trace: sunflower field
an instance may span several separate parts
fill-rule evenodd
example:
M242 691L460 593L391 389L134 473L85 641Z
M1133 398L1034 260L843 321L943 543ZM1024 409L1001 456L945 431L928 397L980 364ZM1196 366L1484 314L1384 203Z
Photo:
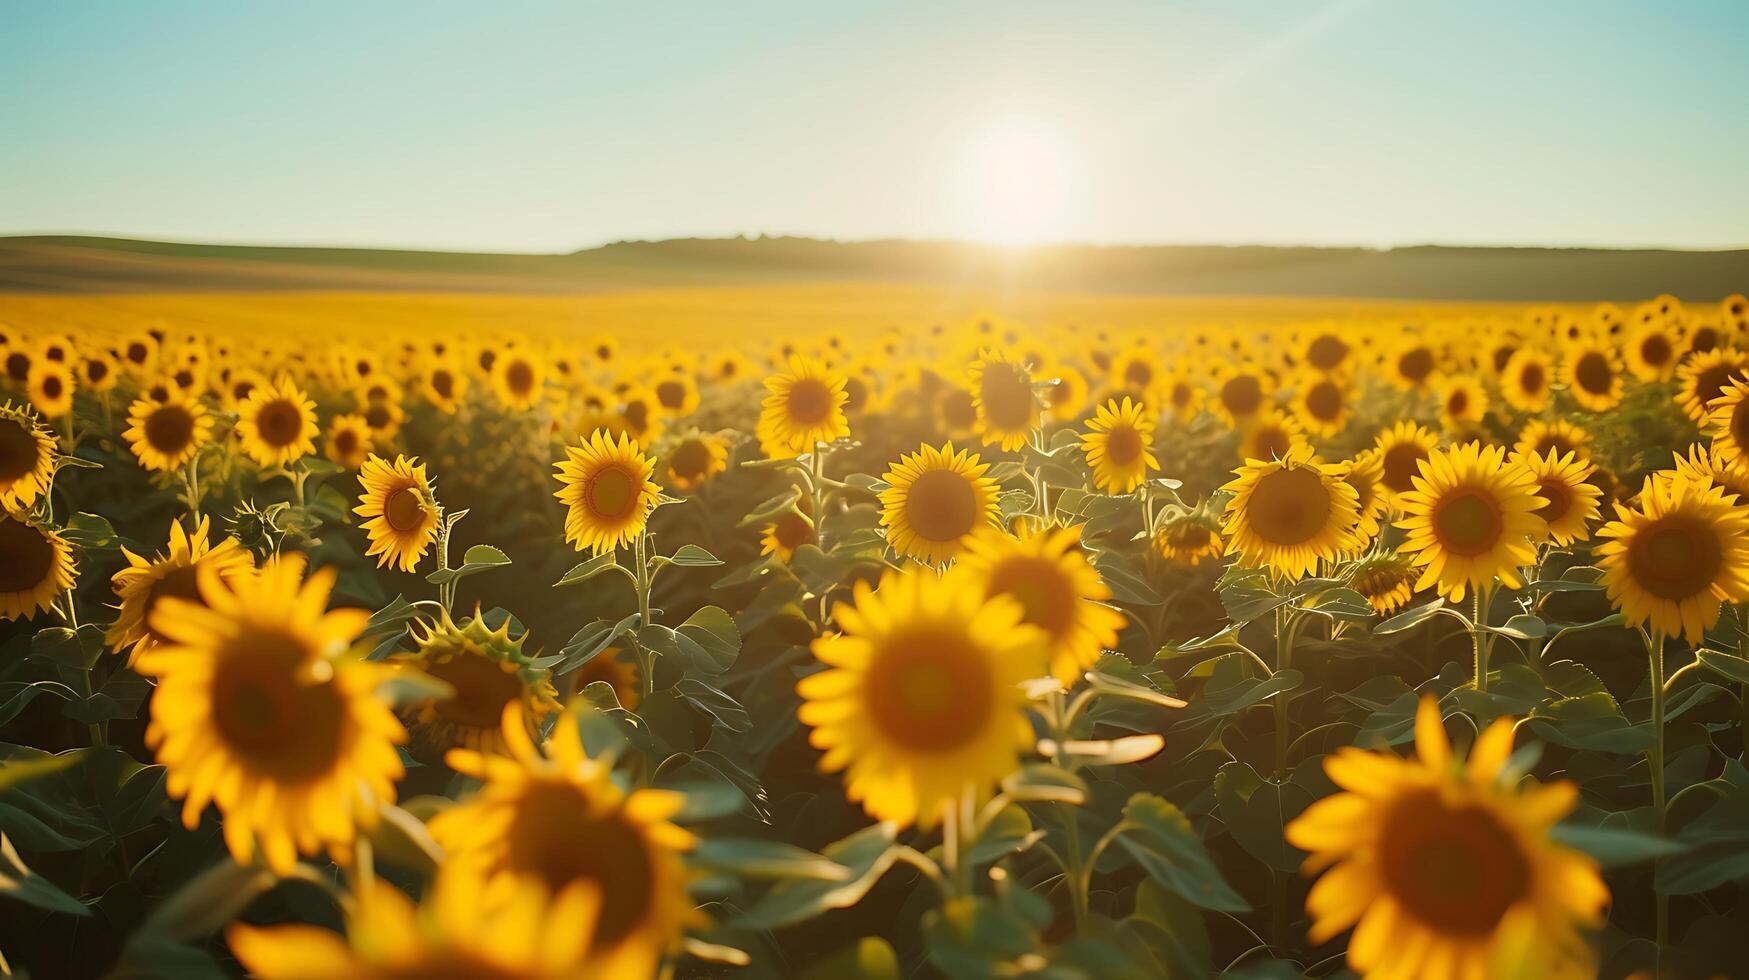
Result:
M1036 977L1040 978L1745 976L1749 818L1749 301L1685 305L1669 295L1637 305L1141 330L974 321L663 348L635 332L237 332L129 320L0 328L0 972L31 977Z

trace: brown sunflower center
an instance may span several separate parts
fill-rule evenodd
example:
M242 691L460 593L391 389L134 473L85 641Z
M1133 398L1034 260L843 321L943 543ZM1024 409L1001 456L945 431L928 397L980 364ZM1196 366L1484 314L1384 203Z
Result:
M1383 481L1393 492L1404 493L1413 489L1412 478L1419 473L1419 464L1428 457L1428 452L1422 445L1412 442L1404 442L1391 446L1383 455Z
M161 599L168 597L206 606L198 587L200 565L196 563L171 569L149 587L143 605L142 614L149 635L156 641L169 642L167 638L151 625L153 612L157 609Z
M38 465L40 448L32 430L22 421L10 418L0 418L0 481L12 482L34 471Z
M297 441L303 430L303 416L299 406L286 399L281 398L264 403L257 413L256 422L260 438L271 447L288 447Z
M1283 546L1298 545L1313 538L1325 528L1331 509L1330 495L1318 474L1308 467L1276 470L1261 477L1254 487L1245 512L1248 523L1253 532L1269 544Z
M108 362L101 360L93 359L85 362L86 375L89 381L94 384L100 384L108 378L110 372Z
M1075 394L1068 381L1060 380L1046 388L1044 395L1048 403L1054 407L1067 405L1071 403Z
M992 363L985 367L980 383L980 395L986 419L995 428L1011 431L1032 427L1035 421L1036 403L1032 392L1030 379L1021 371L1006 363Z
M1547 385L1547 373L1544 367L1539 363L1531 363L1523 367L1518 376L1519 387L1525 393L1531 395L1540 394Z
M1259 379L1249 374L1236 376L1227 380L1220 389L1220 398L1224 407L1234 416L1245 416L1255 413L1262 403L1262 388Z
M24 383L28 378L30 367L30 355L15 351L7 355L5 363L7 376L15 383Z
M624 406L622 413L623 417L634 433L642 433L647 429L649 422L649 406L642 401L635 400Z
M188 447L194 435L195 421L192 413L184 406L177 404L166 404L153 411L144 421L144 434L149 445L160 453L172 456L180 454Z
M1432 372L1435 365L1432 351L1425 347L1415 347L1400 356L1397 362L1399 372L1403 378L1413 383L1419 383L1427 378Z
M1249 457L1264 460L1277 460L1286 456L1292 448L1292 440L1288 432L1280 426L1270 425L1260 427L1251 434Z
M951 429L965 429L970 427L976 419L976 411L971 392L955 388L946 393L942 398L941 407L943 420Z
M665 380L658 384L655 391L656 396L660 404L665 408L672 411L677 411L685 405L687 390L683 382L676 380Z
M1711 366L1696 375L1694 381L1694 397L1704 407L1721 394L1724 387L1731 381L1742 378L1742 367L1734 362L1727 362Z
M681 443L672 453L669 460L669 466L675 475L689 481L701 479L708 473L712 457L708 446L698 439L690 439Z
M433 390L440 398L449 399L454 396L454 378L451 372L446 369L440 369L433 372L431 379L431 386Z
M1380 832L1378 866L1388 894L1410 915L1436 931L1465 936L1483 936L1491 933L1506 913L1529 893L1530 863L1517 839L1492 811L1471 803L1446 804L1436 791L1420 790L1391 804Z
M555 892L578 880L595 883L610 900L603 902L593 935L592 947L609 950L633 934L652 912L656 899L656 866L647 841L619 810L596 816L590 801L571 785L542 780L532 782L517 806L506 835L508 842L506 861L511 870L536 874Z
M1120 424L1110 429L1107 434L1105 448L1105 459L1111 465L1117 467L1127 466L1135 462L1140 456L1143 450L1143 443L1141 435L1135 428L1127 424Z
M522 696L524 688L521 679L512 671L505 670L499 662L480 653L469 651L426 665L424 669L430 675L454 687L454 696L435 702L436 715L446 722L494 732L500 724L506 705Z
M833 392L823 381L815 378L803 378L796 381L789 390L786 406L791 420L797 424L811 426L824 422L830 414L833 406Z
M1328 371L1340 365L1347 356L1349 351L1348 345L1338 337L1332 334L1321 334L1313 340L1307 349L1307 362L1319 370Z
M1743 452L1749 452L1749 398L1745 398L1734 406L1729 419L1728 428L1732 438L1739 450Z
M535 375L532 367L527 361L517 360L511 363L506 372L506 382L512 393L520 397L524 397L531 393L534 387Z
M1174 408L1182 409L1190 405L1194 398L1195 389L1187 383L1180 382L1173 385L1169 396L1170 401Z
M383 430L393 421L393 412L386 402L373 402L365 409L363 416L368 427L375 431Z
M1723 550L1717 533L1697 519L1681 515L1669 515L1642 528L1634 536L1627 550L1627 564L1634 581L1640 588L1658 598L1678 602L1699 595L1710 589L1723 563Z
M344 457L349 457L356 453L359 447L359 440L357 432L352 429L342 429L334 435L334 445L337 452Z
M383 504L383 515L386 521L394 531L402 533L410 532L418 528L425 519L427 514L424 502L418 490L412 487L401 487L390 493Z
M1447 414L1456 417L1463 417L1468 413L1470 404L1470 393L1465 389L1460 388L1451 392L1447 397L1446 408Z
M1169 543L1176 549L1187 551L1194 551L1207 547L1211 540L1211 532L1206 526L1192 522L1187 522L1170 528L1167 535Z
M907 494L905 513L908 524L919 537L932 542L956 541L974 529L978 515L977 496L970 479L952 470L937 469L925 472L912 483Z
M40 389L43 395L50 400L59 399L65 391L65 386L60 376L51 374L43 378Z
M815 540L814 529L810 521L801 515L791 511L779 517L774 526L774 535L779 544L786 550L791 552L801 545L811 543Z
M230 641L213 676L212 707L216 729L230 750L242 758L252 773L287 783L302 783L317 779L334 770L347 737L349 724L344 697L332 682L312 682L299 676L302 665L310 654L301 638L281 631L247 632Z
M1432 522L1435 533L1443 550L1454 555L1468 557L1482 554L1492 549L1500 537L1503 528L1501 516L1497 506L1487 495L1477 490L1464 490L1436 504Z
M1498 345L1492 352L1491 357L1492 366L1496 372L1503 372L1510 359L1517 351L1517 347L1510 343Z
M1653 366L1661 366L1669 362L1674 353L1674 348L1669 339L1662 334L1658 333L1647 336L1641 342L1639 346L1639 353L1642 360L1646 363Z
M636 488L632 475L622 467L611 465L601 469L590 477L586 485L585 496L591 511L595 516L606 519L618 519L626 517L631 513L636 500Z
M1551 525L1562 519L1570 511L1573 501L1573 493L1564 482L1558 479L1550 478L1539 481L1538 495L1546 502L1533 513Z
M56 556L54 547L46 535L36 528L11 517L0 517L0 562L0 593L30 592L44 583L51 575L54 569Z
M1574 376L1576 381L1582 389L1591 394L1604 395L1611 391L1615 376L1607 358L1602 352L1590 351L1582 355L1575 365Z
M1699 353L1704 353L1715 349L1720 341L1719 332L1712 326L1705 325L1698 327L1690 339L1689 346L1692 351Z
M1145 390L1152 384L1154 373L1152 366L1144 359L1138 358L1133 358L1126 364L1123 377L1126 386L1139 390Z
M1042 628L1053 636L1059 636L1074 623L1080 600L1074 584L1059 565L1047 559L1027 556L1007 559L997 564L991 572L989 586L990 592L1014 597L1022 605L1024 621Z
M922 631L889 639L871 661L865 681L864 696L870 718L886 737L915 752L948 752L964 746L983 732L995 707L989 667L966 638L944 633Z
M151 353L150 347L142 341L134 341L127 346L125 354L127 360L133 364L143 366L149 358Z
M1312 417L1321 421L1333 421L1340 416L1343 405L1342 395L1340 387L1332 381L1324 380L1316 383L1309 387L1306 394L1305 403L1306 410Z

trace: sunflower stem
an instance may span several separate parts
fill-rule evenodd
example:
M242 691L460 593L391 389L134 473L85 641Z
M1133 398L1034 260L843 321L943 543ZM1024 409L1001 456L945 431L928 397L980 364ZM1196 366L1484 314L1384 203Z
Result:
M1651 716L1654 739L1647 751L1652 791L1655 828L1660 835L1665 832L1667 820L1667 811L1665 777L1665 727L1666 699L1663 650L1665 637L1658 631L1647 632L1641 630L1648 657L1652 703ZM1655 891L1656 917L1656 943L1660 956L1668 940L1669 914L1668 895ZM1659 861L1654 860L1654 876Z
M1475 663L1474 687L1480 692L1486 693L1489 670L1489 657L1491 650L1491 643L1485 631L1492 592L1491 586L1483 586L1475 590L1471 631Z
M1275 776L1278 782L1285 778L1290 745L1290 722L1286 692L1278 691L1275 695ZM1275 609L1275 624L1276 654L1274 672L1278 673L1291 667L1293 635L1289 605L1281 605Z

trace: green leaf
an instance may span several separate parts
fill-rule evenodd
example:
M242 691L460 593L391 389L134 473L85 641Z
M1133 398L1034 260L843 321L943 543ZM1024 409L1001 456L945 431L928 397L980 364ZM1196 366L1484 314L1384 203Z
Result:
M1749 660L1735 654L1703 648L1696 652L1696 658L1701 667L1717 675L1733 682L1749 684Z
M1145 687L1097 670L1090 670L1085 675L1090 687L1104 695L1140 701L1169 709L1178 709L1187 707L1187 702L1160 692L1150 687Z
M1273 869L1283 872L1297 871L1305 854L1285 841L1285 826L1315 801L1310 789L1291 781L1279 783L1264 779L1250 766L1242 762L1229 762L1221 767L1215 777L1215 794L1221 819L1235 839L1248 853Z
M1402 612L1373 627L1372 631L1373 635L1387 635L1412 628L1432 618L1444 605L1443 598L1437 598L1427 603Z
M1623 754L1636 754L1646 749L1654 739L1649 728L1634 725L1627 720L1612 697L1603 691L1576 697L1557 700L1537 708L1525 723L1543 739L1569 748L1595 750Z
M1515 639L1524 640L1542 638L1548 634L1548 626L1541 618L1526 614L1511 616L1503 625L1495 627L1483 627L1489 632Z
M674 565L685 567L703 567L718 566L726 564L704 548L691 544L685 544L667 559Z
M575 565L552 586L556 588L583 583L617 566L615 552L607 552Z
M1235 587L1221 591L1220 600L1229 620L1236 624L1244 624L1255 620L1279 607L1295 601L1292 595L1280 595L1264 590L1247 587Z
M1374 619L1377 613L1365 596L1349 588L1336 588L1321 593L1312 606L1304 607L1302 611L1325 616L1339 621L1362 622Z
M61 532L63 537L82 551L118 551L125 544L107 519L99 515L81 512L74 515Z
M1209 678L1203 687L1201 700L1205 708L1216 717L1235 714L1271 697L1299 688L1303 682L1303 674L1295 669L1282 670L1265 679L1245 676L1242 671L1244 662L1241 654L1229 654L1217 660Z
M681 637L690 642L691 646L682 645L682 651L691 654L696 666L710 673L721 673L733 665L740 652L741 636L733 618L723 609L714 605L702 607L690 616L675 632Z
M72 766L81 758L76 753L67 752L56 755L46 755L10 760L0 765L0 795L31 780L52 774Z
M16 900L40 909L83 917L91 914L87 907L43 877L32 872L23 862L10 840L4 833L0 833L0 897Z
M689 855L695 863L714 870L728 872L744 878L767 879L805 879L829 882L842 882L851 878L851 870L843 865L810 851L782 842L752 838L713 837L701 840Z
M1566 822L1552 829L1550 835L1557 842L1591 856L1602 866L1608 868L1624 866L1682 853L1688 848L1681 842L1624 827L1577 825Z
M578 630L561 650L562 660L551 668L555 676L563 675L577 669L610 647L619 637L632 629L638 615L634 613L613 624L603 620L598 620Z
M454 568L435 570L426 576L426 580L432 584L440 585L481 572L511 564L511 559L501 550L493 546L481 544L470 547L465 554L462 565Z
M888 821L863 829L825 848L822 856L846 868L850 874L844 880L831 882L812 880L786 881L775 886L741 918L738 924L747 928L770 929L802 922L825 911L855 905L898 859L894 848L895 826Z
M1114 552L1104 552L1096 555L1093 564L1112 593L1114 599L1119 602L1137 605L1159 605L1163 600L1158 592L1135 571L1126 558Z
M1003 790L1015 801L1029 801L1060 802L1075 805L1081 805L1087 797L1088 787L1082 779L1071 771L1046 763L1028 763L1002 781Z
M1174 805L1160 797L1138 792L1130 798L1123 811L1127 828L1118 835L1117 841L1158 885L1203 908L1236 913L1250 911L1250 905L1228 885L1184 814Z

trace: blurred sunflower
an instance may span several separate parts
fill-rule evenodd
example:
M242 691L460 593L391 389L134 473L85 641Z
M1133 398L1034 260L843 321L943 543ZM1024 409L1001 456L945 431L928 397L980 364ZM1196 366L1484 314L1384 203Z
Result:
M1339 467L1313 462L1309 447L1300 447L1278 460L1250 460L1235 470L1236 478L1221 488L1233 494L1224 513L1222 532L1227 540L1227 553L1239 555L1242 565L1268 567L1278 578L1297 579L1313 572L1319 564L1359 547L1357 493L1340 475Z
M628 711L636 711L643 698L640 667L617 646L609 646L566 676L575 691L582 692L590 683L603 682L612 687L617 703Z
M1535 563L1535 545L1548 531L1536 511L1548 502L1537 495L1537 481L1527 467L1506 460L1504 448L1472 442L1433 453L1414 480L1415 489L1398 497L1402 518L1396 523L1405 533L1402 550L1413 553L1413 562L1424 570L1417 589L1437 585L1439 592L1453 601L1462 601L1468 589L1484 590L1497 580L1512 589L1522 584L1518 569Z
M57 418L69 414L72 410L77 381L71 369L64 362L39 358L31 366L26 385L27 396L41 414L50 418Z
M437 538L442 513L423 465L414 457L396 456L392 463L372 453L359 471L360 497L353 513L366 519L361 526L370 540L365 557L378 556L377 568L392 563L402 571L412 572Z
M829 443L849 435L850 430L843 406L847 399L844 375L829 370L817 361L796 355L788 360L788 370L767 379L764 384L769 394L763 399L758 428L770 441L790 455L809 453L820 443Z
M314 438L318 431L315 405L293 382L288 374L281 374L273 384L256 389L239 408L236 428L243 452L262 467L286 466L314 451Z
M722 439L714 435L694 432L674 444L663 458L663 484L684 491L691 491L727 469L728 448Z
M603 555L633 541L644 531L649 515L657 505L661 488L651 480L656 461L642 454L628 436L622 433L616 442L597 429L586 441L566 449L567 458L555 464L555 478L563 485L554 495L567 507L566 540L580 549Z
M1112 363L1110 382L1140 400L1145 401L1152 395L1161 379L1154 352L1144 345L1135 345L1121 352Z
M1589 459L1590 433L1563 418L1551 421L1533 420L1526 424L1513 448L1514 452L1522 456L1546 456L1550 451L1563 456L1571 453L1581 460Z
M1385 356L1385 374L1388 381L1402 390L1418 394L1427 392L1437 379L1437 372L1439 364L1438 354L1433 345L1424 338L1410 338L1399 344Z
M151 373L156 367L160 346L158 338L148 331L137 331L126 336L118 349L122 366L137 377Z
M945 385L937 394L935 407L941 430L953 437L969 436L973 433L976 423L976 411L974 397L970 391L956 385Z
M1749 463L1749 381L1732 380L1710 404L1711 408L1702 430L1711 435L1713 449L1722 457L1731 462L1742 464Z
M1308 446L1301 426L1297 419L1272 406L1268 406L1252 417L1242 428L1242 436L1238 449L1240 460L1268 460L1284 458L1296 448Z
M1353 352L1353 348L1344 335L1342 329L1335 327L1325 327L1307 331L1299 341L1300 360L1312 370L1327 375L1337 372L1345 366Z
M1308 372L1301 375L1297 387L1296 407L1298 418L1308 431L1320 438L1334 438L1345 429L1353 413L1349 384L1339 376L1329 374Z
M479 792L432 818L428 828L448 856L447 865L484 881L476 895L487 908L507 899L532 878L560 895L580 885L608 897L590 934L586 977L652 977L663 957L680 946L685 928L703 920L687 896L688 874L681 857L697 843L694 836L669 821L686 802L680 793L656 789L622 790L613 780L609 767L584 755L575 712L562 713L542 752L531 739L518 703L506 707L502 726L506 756L453 748L446 756L451 769L485 782Z
M1148 478L1148 473L1160 467L1151 449L1156 420L1141 405L1125 395L1121 403L1109 401L1099 406L1095 417L1087 422L1088 431L1081 438L1081 447L1097 488L1111 494L1126 494L1132 492Z
M371 399L360 407L360 414L369 430L374 445L382 446L394 440L405 421L405 411L399 399Z
M1220 535L1218 523L1201 515L1192 513L1162 522L1153 539L1154 546L1161 556L1171 562L1188 567L1196 567L1207 561L1218 561L1224 550L1224 543Z
M59 456L54 435L29 407L6 402L0 405L0 511L28 510L51 484Z
M219 805L226 844L237 862L248 865L258 849L276 874L289 874L298 856L325 847L337 863L349 863L357 826L374 823L379 802L391 799L403 768L394 746L406 739L402 726L374 692L387 673L382 665L337 657L357 638L370 616L364 609L323 612L336 572L322 569L304 580L301 555L272 560L257 572L222 577L209 565L196 577L203 605L166 596L152 612L148 627L163 639L137 655L138 670L157 679L145 741L168 771L167 792L183 801L182 824L193 831L209 801Z
M1255 365L1223 362L1215 373L1216 381L1213 404L1217 412L1230 428L1239 429L1267 405L1270 392L1269 376Z
M21 515L0 512L0 621L22 619L33 616L37 611L48 610L61 593L74 587L77 572L72 545L55 530L38 524Z
M1697 424L1704 424L1711 410L1713 400L1720 397L1733 381L1749 380L1749 353L1732 349L1717 349L1690 357L1681 364L1677 373L1677 402L1687 416Z
M786 563L792 559L796 549L805 544L816 544L817 540L814 524L809 513L811 506L807 495L797 498L795 505L781 513L761 530L761 555L775 554Z
M498 901L487 905L478 901L484 884L473 876L441 868L422 903L417 907L390 883L380 883L356 893L346 911L347 938L310 925L252 926L237 921L225 931L230 948L252 977L268 980L408 980L449 977L483 980L568 980L589 975L589 941L602 915L603 899L595 886L581 881L554 897L532 876L503 889Z
M106 632L106 642L113 652L131 647L129 661L166 638L150 627L151 616L165 597L195 603L203 603L198 581L204 567L226 582L238 575L254 572L254 556L230 536L213 547L209 542L209 520L204 517L197 520L192 534L186 531L180 522L171 522L167 549L155 559L148 560L123 547L121 551L129 566L114 574L111 585L120 603L116 619Z
M119 366L114 357L106 351L95 351L82 358L77 373L77 383L88 390L100 393L110 391L116 387L120 374Z
M957 562L988 595L1007 595L1022 604L1022 621L1042 630L1048 638L1050 674L1067 689L1107 650L1114 647L1127 618L1108 604L1113 595L1087 557L1081 545L1081 528L1055 526L1036 531L1029 528L1016 537L992 526L975 532Z
M1197 416L1204 404L1205 392L1188 374L1175 370L1167 375L1160 387L1162 392L1160 399L1165 408L1180 422L1189 422Z
M328 459L349 470L357 470L373 452L375 445L369 426L360 414L338 414L331 418L325 439L325 454Z
M1582 409L1595 413L1607 411L1621 402L1623 389L1622 370L1613 346L1606 341L1584 340L1568 347L1564 363L1564 375L1569 392Z
M1367 449L1339 467L1340 478L1356 490L1357 521L1356 530L1364 545L1377 537L1388 505L1382 486L1383 468L1377 449Z
M1348 586L1365 597L1374 610L1381 616L1390 616L1407 604L1418 590L1417 581L1421 573L1413 564L1409 555L1400 553L1385 553L1365 557L1355 564L1348 574Z
M435 357L425 368L421 376L423 393L431 405L443 413L453 415L459 407L468 390L469 378L450 357Z
M990 466L968 450L955 451L951 441L938 450L926 444L915 453L905 454L885 472L883 479L889 486L878 495L882 506L881 523L887 532L889 544L898 554L929 562L942 563L958 555L970 535L983 526L999 522L998 484L984 475Z
M133 402L129 410L128 427L122 435L144 468L159 472L174 472L197 456L202 448L211 441L215 422L203 403L174 393L162 403L140 398Z
M1682 636L1697 645L1718 619L1721 603L1749 600L1749 512L1728 497L1723 489L1676 475L1666 478L1648 477L1634 506L1616 505L1616 519L1600 528L1594 550L1607 594L1631 626L1649 625L1653 631L1671 637Z
M560 710L549 669L537 666L523 648L524 637L511 638L508 616L494 631L477 614L458 625L445 610L436 622L414 621L408 631L417 649L393 655L386 662L398 668L410 668L451 686L453 695L404 705L397 711L409 734L409 752L423 764L437 765L449 749L462 748L489 754L507 755L509 747L501 733L506 706L519 703L527 737L534 738L542 721Z
M1440 418L1442 427L1448 434L1459 435L1472 432L1480 426L1486 417L1488 405L1488 395L1486 390L1477 380L1467 375L1457 375L1446 381L1440 392Z
M1650 383L1665 381L1673 376L1679 360L1679 338L1663 322L1652 322L1639 327L1629 338L1625 346L1626 366L1639 381Z
M688 375L669 371L651 384L651 389L659 409L664 415L673 418L685 417L697 410L701 398L697 385Z
M976 799L987 797L992 787L1018 768L1020 755L1030 750L1034 739L1021 683L1047 672L1047 640L1037 628L1024 624L1022 605L1006 595L986 598L956 570L941 576L930 570L885 573L878 589L858 580L851 603L839 603L832 614L840 631L814 640L813 653L830 668L799 680L799 719L812 728L809 743L825 752L819 767L827 773L848 769L845 794L876 819L930 828L968 791Z
M975 428L985 445L996 445L1003 451L1016 451L1026 444L1030 435L1040 424L1041 403L1033 388L1033 379L1025 361L987 349L968 368L968 379L974 396Z
M1438 449L1438 438L1434 433L1412 421L1403 420L1377 435L1374 448L1380 467L1380 483L1387 505L1393 508L1398 508L1401 495L1415 489L1413 481L1420 471L1420 465Z
M1674 475L1696 482L1721 488L1728 498L1739 504L1749 504L1749 464L1741 460L1727 460L1716 445L1708 447L1691 445L1686 455L1676 454L1673 463ZM1671 476L1671 471L1658 471L1652 475L1662 479Z
M1547 538L1559 546L1590 539L1590 524L1599 517L1601 490L1588 482L1595 469L1594 465L1580 458L1573 452L1558 454L1552 450L1541 456L1513 454L1513 459L1528 470L1537 483L1536 493L1545 503L1534 512L1546 525Z
M1532 413L1542 412L1548 403L1555 375L1552 360L1543 351L1527 346L1516 351L1504 367L1500 380L1502 396L1509 405L1523 412Z
M1416 759L1344 747L1325 760L1325 770L1342 792L1316 802L1286 827L1287 842L1310 852L1302 868L1307 875L1324 871L1307 896L1306 907L1313 920L1310 941L1321 945L1354 926L1347 953L1348 966L1364 976L1495 976L1508 939L1530 943L1537 962L1589 965L1590 953L1579 931L1599 925L1610 896L1593 859L1553 841L1549 832L1574 806L1579 792L1572 783L1524 784L1506 772L1515 730L1511 718L1496 719L1476 740L1465 765L1454 757L1433 698L1423 697L1416 718Z
M1073 367L1066 365L1058 365L1051 370L1050 376L1055 378L1055 383L1048 385L1042 393L1046 407L1052 418L1063 423L1071 422L1079 417L1085 407L1088 396L1088 386L1084 375Z

